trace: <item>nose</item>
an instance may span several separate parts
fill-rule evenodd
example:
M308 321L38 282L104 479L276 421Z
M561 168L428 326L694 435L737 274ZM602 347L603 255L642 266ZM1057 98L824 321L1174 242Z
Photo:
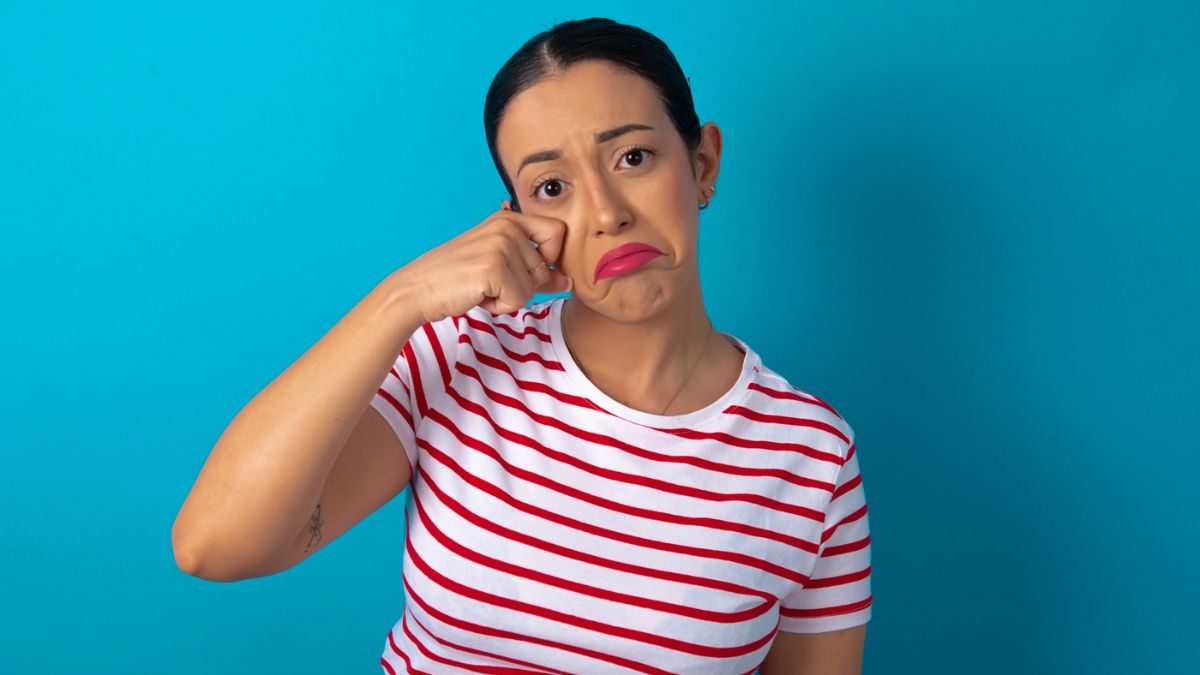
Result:
M613 183L618 180L607 176L602 172L595 172L587 179L586 199L579 200L584 212L582 218L588 232L593 235L604 234L616 234L632 222L632 214L628 207L627 202L619 187Z

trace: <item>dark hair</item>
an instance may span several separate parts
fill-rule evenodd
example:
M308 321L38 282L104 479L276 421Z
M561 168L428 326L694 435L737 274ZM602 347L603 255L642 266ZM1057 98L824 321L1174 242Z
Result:
M498 71L487 92L484 109L484 123L489 152L510 195L513 210L520 211L514 187L501 162L496 149L497 129L506 107L514 97L546 76L563 71L578 62L590 59L605 60L645 78L654 85L674 126L690 152L694 152L701 141L701 126L695 110L689 82L673 54L663 41L645 30L604 18L595 17L561 22L529 39Z

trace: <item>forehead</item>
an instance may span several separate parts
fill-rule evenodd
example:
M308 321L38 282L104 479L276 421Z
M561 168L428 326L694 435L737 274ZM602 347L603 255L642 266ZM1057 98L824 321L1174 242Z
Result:
M646 124L661 132L670 122L658 93L649 80L604 61L592 60L576 64L563 73L547 76L512 99L505 111L497 131L497 148L511 176L522 157L530 153L559 148L570 155L572 143L582 142L589 148L593 146L593 133L632 123Z

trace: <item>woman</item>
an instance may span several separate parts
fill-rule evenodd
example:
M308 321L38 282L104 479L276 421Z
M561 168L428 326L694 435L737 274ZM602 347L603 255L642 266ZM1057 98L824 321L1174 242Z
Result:
M790 385L739 338L715 330L704 309L697 266L698 215L714 194L722 143L717 125L699 125L687 80L667 46L647 32L601 18L562 23L530 40L501 68L486 97L485 124L489 149L511 197L485 221L397 270L240 412L218 442L177 519L173 539L181 569L204 578L231 580L274 573L296 564L412 484L404 565L405 609L383 646L382 668L393 672L671 672L858 673L871 602L868 520L851 428L827 403ZM571 293L527 306L534 293Z

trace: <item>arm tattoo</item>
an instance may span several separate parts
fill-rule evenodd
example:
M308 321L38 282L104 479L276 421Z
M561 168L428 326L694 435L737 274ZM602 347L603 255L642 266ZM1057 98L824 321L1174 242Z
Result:
M306 554L316 544L321 540L320 527L325 523L321 518L321 506L318 504L315 511L311 517L311 522L309 526L310 538L305 550Z

